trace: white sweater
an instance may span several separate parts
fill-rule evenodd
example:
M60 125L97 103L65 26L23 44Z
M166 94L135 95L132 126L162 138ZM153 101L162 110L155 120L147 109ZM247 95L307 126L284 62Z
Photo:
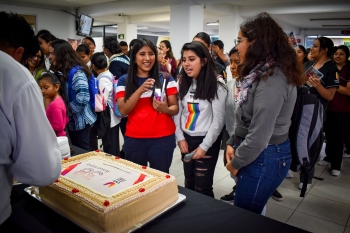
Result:
M179 100L179 112L174 118L176 126L176 137L177 141L185 140L184 133L185 133L191 136L205 136L200 146L203 150L207 151L217 139L220 134L225 123L224 116L225 118L225 106L227 94L227 90L218 84L218 89L217 93L218 97L215 97L212 101L197 99L193 99L194 93L196 89L196 80L193 80L192 84L183 100Z

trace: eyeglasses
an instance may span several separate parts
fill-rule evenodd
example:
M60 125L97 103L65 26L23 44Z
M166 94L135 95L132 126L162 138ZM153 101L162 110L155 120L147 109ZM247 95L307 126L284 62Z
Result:
M33 56L30 58L32 59L36 58L37 60L41 60L41 56L37 55Z
M234 39L235 46L236 46L241 43L241 41L249 39L247 38L240 38L238 39Z

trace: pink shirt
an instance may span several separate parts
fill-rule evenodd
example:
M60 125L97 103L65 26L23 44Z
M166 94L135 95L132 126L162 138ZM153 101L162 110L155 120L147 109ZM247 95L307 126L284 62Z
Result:
M64 102L62 98L58 97L47 106L46 113L47 117L57 137L62 136L66 136L65 128L69 120L66 114L66 107Z

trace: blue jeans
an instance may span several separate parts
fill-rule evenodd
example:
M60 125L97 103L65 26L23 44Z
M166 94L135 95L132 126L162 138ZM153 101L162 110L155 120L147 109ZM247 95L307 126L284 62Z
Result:
M174 150L176 146L175 134L159 138L132 138L125 135L125 139L123 149L125 153L125 159L143 166L147 166L147 162L149 162L151 168L162 171L169 174L169 169L171 165Z
M291 156L289 138L286 142L276 145L270 145L264 150L261 153L253 162L239 170L238 175L238 180L236 186L234 205L254 212L260 214L262 211L268 200L273 193L282 182L286 175L290 167L291 161Z

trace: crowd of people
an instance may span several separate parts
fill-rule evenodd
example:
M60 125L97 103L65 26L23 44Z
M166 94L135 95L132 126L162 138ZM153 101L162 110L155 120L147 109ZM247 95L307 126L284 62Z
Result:
M164 39L158 46L146 39L135 39L129 44L111 37L104 39L103 52L95 53L96 45L93 38L85 37L75 51L66 40L56 38L50 31L28 32L24 40L19 29L28 29L23 19L16 14L1 12L1 20L9 26L0 33L2 65L0 76L0 122L4 112L6 119L15 119L11 125L20 136L12 143L19 147L11 151L11 146L3 146L7 154L1 157L0 171L11 183L14 175L19 181L46 186L58 173L57 156L53 158L36 158L55 171L46 178L34 175L29 176L42 181L29 180L15 167L30 152L20 140L33 140L30 131L35 130L45 137L36 143L42 156L51 155L55 145L54 137L68 136L71 145L87 150L99 150L97 140L102 139L103 150L110 155L119 156L133 162L169 173L176 143L181 152L185 179L185 187L213 198L213 178L220 150L224 150L224 164L236 182L231 193L220 199L248 210L261 214L270 196L279 201L284 197L276 190L288 173L292 159L288 133L299 87L306 86L311 94L315 95L323 106L326 155L317 165L331 165L331 175L340 176L343 157L350 157L350 75L349 48L343 45L335 47L331 39L322 36L315 39L309 53L302 45L293 48L287 35L268 13L260 13L241 24L234 47L225 54L223 41L217 40L212 43L209 35L204 32L197 33L192 41L183 45L180 59L175 59L170 41ZM9 97L15 87L9 87L6 93L3 88L8 81L7 76L12 76L11 80L24 76L16 91L17 96L25 86L33 94L19 97L12 113L7 115L3 106L14 106L6 102L17 98ZM26 112L20 111L24 105L36 109L33 122L21 123L38 127L24 130L15 128L22 122L16 118L31 119ZM323 75L321 79L315 76L306 78L304 74L311 66ZM4 213L8 203L0 202L0 211ZM124 138L124 145L119 145L119 130ZM232 74L232 80L226 77L227 66ZM6 219L8 214L0 214L0 223ZM310 173L309 185L313 176L314 168ZM11 186L7 186L6 200ZM43 95L38 97L39 87ZM47 119L42 118L45 109ZM1 138L1 145L7 143Z

